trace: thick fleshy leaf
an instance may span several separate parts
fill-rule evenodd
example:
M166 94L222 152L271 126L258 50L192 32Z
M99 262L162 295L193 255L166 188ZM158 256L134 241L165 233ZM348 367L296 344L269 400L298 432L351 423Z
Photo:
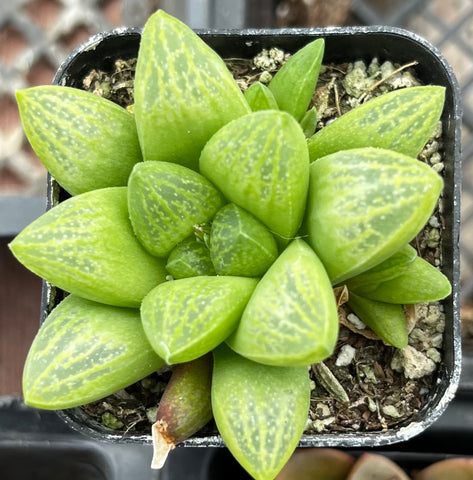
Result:
M387 457L381 455L368 453L364 453L356 462L353 468L347 478L347 480L398 480L409 480L409 478L399 466Z
M180 165L167 162L148 161L136 165L130 176L128 186L128 206L133 229L138 239L149 252L159 257L166 257L174 247L193 233L193 225L208 222L224 203L224 199L218 190L204 177L198 173Z
M434 130L440 118L443 108L445 93L445 88L438 86L421 86L397 90L377 97L351 110L315 134L308 142L309 151L311 162L319 158L341 150L365 147L373 147L389 149L409 156L416 157L424 146Z
M203 242L191 239L187 239L176 246L171 252L167 260L166 267L167 271L176 279L192 277L202 275L215 275L215 270L211 260L209 250Z
M402 349L406 347L408 342L408 334L406 317L402 306L398 304L388 303L367 299L350 292L349 296L348 305L361 320L366 325L372 330L386 343L398 348Z
M262 110L273 109L278 110L279 108L273 94L268 87L260 82L255 82L245 91L244 95L252 111L257 111Z
M406 270L396 277L356 286L351 289L358 294L367 298L381 302L386 302L396 304L413 304L440 300L448 296L451 292L451 286L447 277L438 269L418 256L414 261L407 266Z
M149 344L142 328L138 310L105 305L70 295L49 314L36 336L27 357L23 374L23 391L26 404L37 408L48 409L61 409L74 407L98 400L136 382L155 371L164 365L164 361L158 357Z
M164 261L150 255L140 244L135 237L128 217L127 200L127 187L111 187L87 192L68 199L48 211L23 230L10 244L10 248L17 259L34 273L66 291L99 302L117 306L138 307L146 294L159 283L164 281L166 276Z
M214 370L212 384L212 408L218 429L226 445L239 463L257 480L272 480L284 466L296 447L306 425L310 399L310 387L307 367L278 367L262 365L239 356L222 344L214 352Z
M243 314L236 331L227 340L228 345L239 354L255 361L270 365L291 366L307 365L321 361L331 354L336 344L338 333L338 317L334 294L327 274L322 264L310 247L301 238L292 242L268 270L256 288Z
M136 72L134 95L135 101L134 110L140 142L145 160L158 160L179 163L197 170L200 152L207 141L216 131L231 120L248 113L250 109L234 79L222 59L209 47L188 26L160 10L147 19L141 39Z
M311 107L313 108L309 109L300 121L301 127L306 137L309 138L313 135L316 128L318 117L315 107Z
M212 419L211 398L211 385L213 361L212 353L208 353L202 357L174 366L171 378L167 384L159 403L155 422L152 427L153 451L152 468L161 468L165 463L168 453L177 444L193 435Z
M186 362L199 357L210 351L226 339L235 328L246 305L257 283L256 279L242 277L220 276L200 276L170 281L160 284L147 295L142 303L141 314L144 329L149 341L157 353L169 364Z
M348 474L354 463L354 458L343 451L329 448L298 448L294 453L278 475L275 480L346 480Z
M130 173L134 164L142 160L134 118L128 111L110 101L87 92L68 87L50 86L35 87L17 91L16 95L22 123L25 133L33 149L47 169L62 187L73 195L100 188L126 185Z
M251 214L234 204L228 204L219 210L213 220L210 237L210 254L217 273L221 275L238 275L252 277L262 276L276 259L278 255L278 250L275 238L264 225Z
M448 458L436 462L420 471L415 473L414 480L473 480L473 458Z
M311 164L310 171L310 189L307 219L310 243L324 264L334 285L363 272L385 260L414 238L427 221L433 210L443 187L442 178L427 165L417 160L389 150L373 148L364 148L342 151L326 156Z
M324 39L317 39L299 50L285 63L275 75L269 84L269 88L273 94L280 109L286 111L294 116L298 121L301 120L307 110L316 86L323 56L325 44Z
M287 239L293 237L301 224L306 202L309 173L309 162L305 137L298 123L288 113L272 110L252 113L233 121L217 132L209 141L202 152L200 163L201 173L216 185L228 199L251 213L264 223L271 231Z
M359 275L348 279L345 283L349 289L363 295L363 293L373 289L381 283L395 278L401 275L407 271L410 265L417 257L417 251L410 245L406 243L401 249L385 260Z

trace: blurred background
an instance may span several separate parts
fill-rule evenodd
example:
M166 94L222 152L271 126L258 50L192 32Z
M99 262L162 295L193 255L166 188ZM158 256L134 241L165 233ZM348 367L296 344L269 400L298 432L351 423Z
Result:
M149 15L161 7L194 28L225 28L348 25L386 25L402 27L417 33L436 45L453 67L462 89L464 108L462 139L463 159L462 236L461 240L462 318L467 328L471 328L473 313L473 41L473 0L184 0L0 0L0 275L0 395L21 395L20 377L26 352L37 329L40 303L40 280L17 264L8 251L7 242L28 223L45 210L46 171L26 143L19 120L14 94L16 89L50 83L57 68L71 50L94 33L120 26L142 26Z

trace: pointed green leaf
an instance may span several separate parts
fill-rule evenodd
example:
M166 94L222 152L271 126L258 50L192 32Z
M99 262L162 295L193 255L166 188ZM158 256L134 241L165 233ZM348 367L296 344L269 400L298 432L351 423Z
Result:
M207 141L217 130L230 121L250 111L248 104L222 59L209 47L188 27L160 10L149 18L144 27L139 50L135 81L135 103L134 108L137 127L144 159L176 162L197 170L200 152Z
M141 326L139 311L134 309L120 308L96 303L70 294L50 314L41 327L33 342L27 357L23 374L23 391L26 404L37 408L48 409L61 409L74 407L98 400L136 382L155 371L164 365L164 361L157 356L149 344Z
M68 87L56 86L40 86L17 91L16 95L22 123L26 135L34 151L51 174L63 188L73 195L100 188L126 185L130 173L134 165L142 159L133 115L114 103L91 93Z
M377 97L351 110L315 134L308 142L309 151L311 162L319 158L341 150L365 147L377 147L396 151L413 157L417 156L433 132L440 118L443 108L445 93L445 88L438 86L421 86L397 90Z
M345 283L350 290L357 292L362 295L367 292L374 289L381 283L395 278L405 273L408 269L410 265L417 257L417 252L411 245L406 244L401 249L385 260L359 275L348 279ZM397 303L404 303L402 302L394 302Z
M310 138L314 133L318 119L317 112L314 106L310 109L309 109L300 121L301 127L306 137L306 138Z
M402 306L398 304L385 303L364 298L350 292L349 295L348 305L359 318L366 325L372 330L385 342L395 347L402 349L406 347L408 343L408 335L405 315Z
M239 354L255 361L270 365L291 366L307 365L321 361L331 354L336 344L338 333L338 318L334 295L326 272L322 264L310 247L302 239L293 241L278 258L260 281L247 305L237 329L227 341L228 345Z
M215 270L212 263L209 250L204 243L193 239L188 239L179 244L171 251L166 264L166 269L175 279L192 277L202 275L215 275Z
M307 419L310 400L310 388L307 367L277 367L258 364L239 356L223 345L214 351L214 370L212 384L212 408L218 429L229 450L246 471L256 480L272 480L282 468L293 452L303 432Z
M311 164L310 190L307 219L310 243L324 264L334 285L360 273L388 258L415 237L427 221L438 199L443 186L442 178L427 165L417 160L389 150L369 148L341 151L325 157Z
M145 332L155 351L170 364L186 362L199 357L210 351L226 339L234 329L249 298L257 283L256 279L240 277L220 276L200 276L170 281L160 284L147 295L143 301L141 309L142 320Z
M308 44L293 55L280 69L275 75L269 84L269 88L273 94L280 109L286 111L294 116L299 121L307 110L317 83L320 68L324 53L325 44L324 39L318 39Z
M159 257L166 257L177 243L181 242L192 234L194 225L209 221L225 201L219 191L204 177L198 173L183 166L167 162L148 161L136 165L130 176L128 186L128 206L133 229L140 242L151 253Z
M237 275L252 277L262 276L279 255L276 241L268 229L251 214L234 204L228 204L219 210L213 220L210 237L210 254L217 273L221 275Z
M211 138L202 152L200 163L201 173L216 185L228 199L251 213L264 223L270 230L285 238L292 238L300 226L305 208L308 187L309 165L306 140L298 123L288 113L272 110L252 113L233 121L224 127Z
M17 259L31 271L58 287L88 299L117 306L138 307L146 294L159 283L165 280L166 274L163 261L150 255L137 241L128 218L127 199L127 187L113 187L91 191L72 197L48 211L23 230L10 244L10 248Z
M422 258L418 257L412 262L411 262L403 272L393 278L380 279L376 282L365 283L361 285L356 285L351 289L358 294L367 298L383 302L398 304L413 304L440 300L448 296L451 292L451 286L447 277L438 269Z
M255 82L245 91L244 95L252 111L257 111L262 110L273 109L278 110L279 108L273 94L269 88L265 85L260 82Z

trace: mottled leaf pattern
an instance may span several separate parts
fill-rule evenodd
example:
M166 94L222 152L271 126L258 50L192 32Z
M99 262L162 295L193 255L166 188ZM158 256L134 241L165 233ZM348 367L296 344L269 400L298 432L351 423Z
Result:
M227 340L227 344L239 354L258 362L270 365L290 366L307 365L321 361L331 354L337 340L338 332L338 318L335 300L328 277L322 264L310 247L302 239L293 241L271 266L256 288L245 310L235 333Z
M33 149L47 169L63 188L73 195L100 188L126 185L130 173L134 165L142 159L133 115L114 103L91 93L68 87L56 86L41 86L18 91L16 95L23 128Z
M207 141L217 130L230 121L250 111L248 104L222 59L189 28L178 20L160 10L151 16L146 23L141 39L135 81L135 100L134 111L144 159L175 162L197 170L200 152Z
M133 230L140 241L149 252L159 257L166 257L177 243L181 242L192 234L194 225L209 221L225 201L219 191L204 177L198 173L180 165L167 162L147 161L135 166L130 177L128 185L128 206Z
M150 255L137 241L128 218L127 199L127 187L112 187L92 191L69 198L44 214L23 230L10 244L10 248L19 261L36 274L64 290L95 301L118 306L139 307L141 301L146 294L159 283L165 280L166 273L163 261Z
M156 352L170 364L186 362L199 357L210 351L226 339L235 328L243 310L257 283L257 279L229 276L200 276L170 281L160 284L147 295L142 304L141 313L144 329L149 340Z
M310 388L307 367L278 367L262 365L240 357L223 345L214 351L214 370L212 384L212 406L215 420L220 433L226 445L237 460L256 480L272 480L282 468L296 447L306 424L310 398Z
M55 308L42 325L31 347L25 364L23 376L23 388L26 404L37 408L48 409L61 409L74 407L98 400L144 378L164 365L164 361L157 356L149 344L141 326L139 310L113 307L94 302L70 295Z
M334 285L356 275L385 260L413 238L425 224L431 214L443 187L442 178L428 166L420 161L392 151L373 148L344 150L325 157L311 164L311 181L307 217L310 243L324 264Z
M200 172L216 185L228 199L253 214L273 232L285 238L292 238L300 226L304 212L308 187L309 162L305 137L298 123L286 112L267 110L252 113L231 122L216 133L209 141L202 152L200 159Z
M210 254L217 273L221 275L237 275L252 277L262 276L276 259L278 255L276 240L266 227L251 214L234 204L228 204L218 211L213 220L210 237Z
M422 86L397 90L377 97L351 110L315 134L308 142L310 158L312 162L321 157L342 150L365 147L375 147L393 150L413 157L417 156L433 132L440 118L443 108L445 92L445 88L438 86Z
M191 239L187 239L177 245L171 252L167 260L166 267L167 271L172 275L174 279L185 278L203 275L215 275L215 270L210 257L210 253L208 247L202 242Z

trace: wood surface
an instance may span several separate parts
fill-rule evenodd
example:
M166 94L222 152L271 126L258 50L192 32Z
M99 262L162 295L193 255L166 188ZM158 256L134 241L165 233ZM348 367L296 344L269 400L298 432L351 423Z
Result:
M24 268L13 256L8 248L9 238L0 238L0 396L21 396L21 379L24 362L29 348L39 325L41 290L41 279Z

